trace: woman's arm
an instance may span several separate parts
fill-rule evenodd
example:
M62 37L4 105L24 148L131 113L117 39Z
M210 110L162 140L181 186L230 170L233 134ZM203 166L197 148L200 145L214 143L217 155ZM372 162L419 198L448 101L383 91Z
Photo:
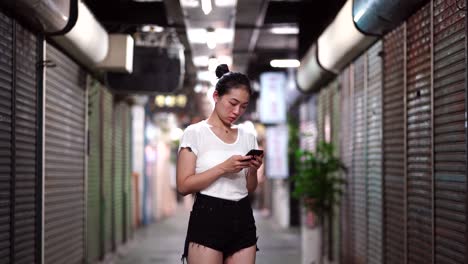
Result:
M263 166L262 159L263 159L263 155L261 156L251 160L250 167L248 171L247 178L247 182L246 186L249 193L250 193L254 192L257 187L258 183L257 174L258 170Z
M224 174L234 172L238 172L244 168L248 167L250 163L246 156L236 155L221 163L201 173L196 174L195 169L197 156L188 148L182 148L179 153L179 156L177 162L177 189L180 194L185 195L203 190Z

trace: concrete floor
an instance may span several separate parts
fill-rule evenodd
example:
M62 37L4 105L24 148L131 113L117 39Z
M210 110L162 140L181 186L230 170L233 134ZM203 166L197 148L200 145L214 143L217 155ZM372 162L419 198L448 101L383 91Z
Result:
M107 259L105 263L128 264L174 264L181 263L180 259L182 253L188 218L188 211L181 206L175 216L160 221L137 231L133 239L123 247L119 249L117 254ZM285 230L276 225L270 218L266 218L255 212L256 223L259 237L258 246L260 250L257 254L257 259L256 264L300 264L301 258L301 241L299 228L293 228Z

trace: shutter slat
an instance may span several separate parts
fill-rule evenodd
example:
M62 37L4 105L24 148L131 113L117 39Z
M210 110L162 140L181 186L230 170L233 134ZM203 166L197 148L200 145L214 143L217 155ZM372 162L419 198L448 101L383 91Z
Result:
M12 63L13 47L12 34L13 22L11 18L0 12L0 101L0 145L1 143L0 156L1 171L0 180L0 259L10 264L10 249L11 245L10 241L11 237L10 230L11 221L10 217L11 213L11 184L12 148L11 143L12 137L11 133L12 121L12 102L12 70Z
M384 235L385 241L385 251L384 255L385 263L404 263L405 218L404 205L404 190L405 186L404 179L404 103L403 99L404 87L404 52L402 39L404 39L404 27L402 25L384 37L383 44L384 55L383 59L384 63L383 68L384 73L383 86L383 138L384 164L383 168L384 178L384 217L383 221L385 233Z
M46 69L46 88L45 151L45 225L44 230L45 234L44 257L46 263L73 263L84 262L84 239L85 207L84 187L85 173L85 114L85 92L84 73L76 63L51 45L47 43L47 59L52 61L58 66Z
M467 259L466 244L466 156L465 125L465 85L466 71L465 48L465 18L464 11L458 10L455 1L434 2L434 112L435 133L434 137L435 181L435 256L437 263L466 263Z

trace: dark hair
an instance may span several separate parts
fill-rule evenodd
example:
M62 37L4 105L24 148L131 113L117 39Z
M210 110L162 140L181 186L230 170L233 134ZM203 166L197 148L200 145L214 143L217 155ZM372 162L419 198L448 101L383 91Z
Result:
M216 76L219 78L215 88L220 97L225 94L234 88L238 88L241 86L245 86L250 95L252 94L252 90L249 78L244 74L237 72L230 72L228 66L225 64L219 64L216 69Z

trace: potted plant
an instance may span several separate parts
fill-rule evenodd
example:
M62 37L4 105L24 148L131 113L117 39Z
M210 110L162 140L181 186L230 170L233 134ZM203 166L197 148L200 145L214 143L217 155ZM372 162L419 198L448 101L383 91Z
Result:
M299 149L295 153L295 174L292 178L294 182L294 189L292 195L296 198L301 199L304 206L309 213L308 218L316 216L320 222L323 222L324 217L332 212L333 208L339 202L339 198L342 192L342 187L344 181L337 172L346 171L346 168L343 163L334 153L334 145L321 140L318 145L315 152ZM317 224L315 220L313 225Z
M329 221L328 228L331 228L331 220L333 216L333 211L339 200L344 182L338 172L347 170L344 164L334 153L334 147L332 143L321 141L314 152L301 149L296 149L294 158L295 172L292 178L294 185L292 196L300 200L305 209L305 228L302 232L306 242L303 245L304 252L309 252L303 258L303 263L322 263L322 257L325 255L323 243L324 238L322 231L326 218ZM328 229L328 247L331 248L332 240L332 230ZM314 245L315 249L309 247ZM331 260L330 253L328 259Z

